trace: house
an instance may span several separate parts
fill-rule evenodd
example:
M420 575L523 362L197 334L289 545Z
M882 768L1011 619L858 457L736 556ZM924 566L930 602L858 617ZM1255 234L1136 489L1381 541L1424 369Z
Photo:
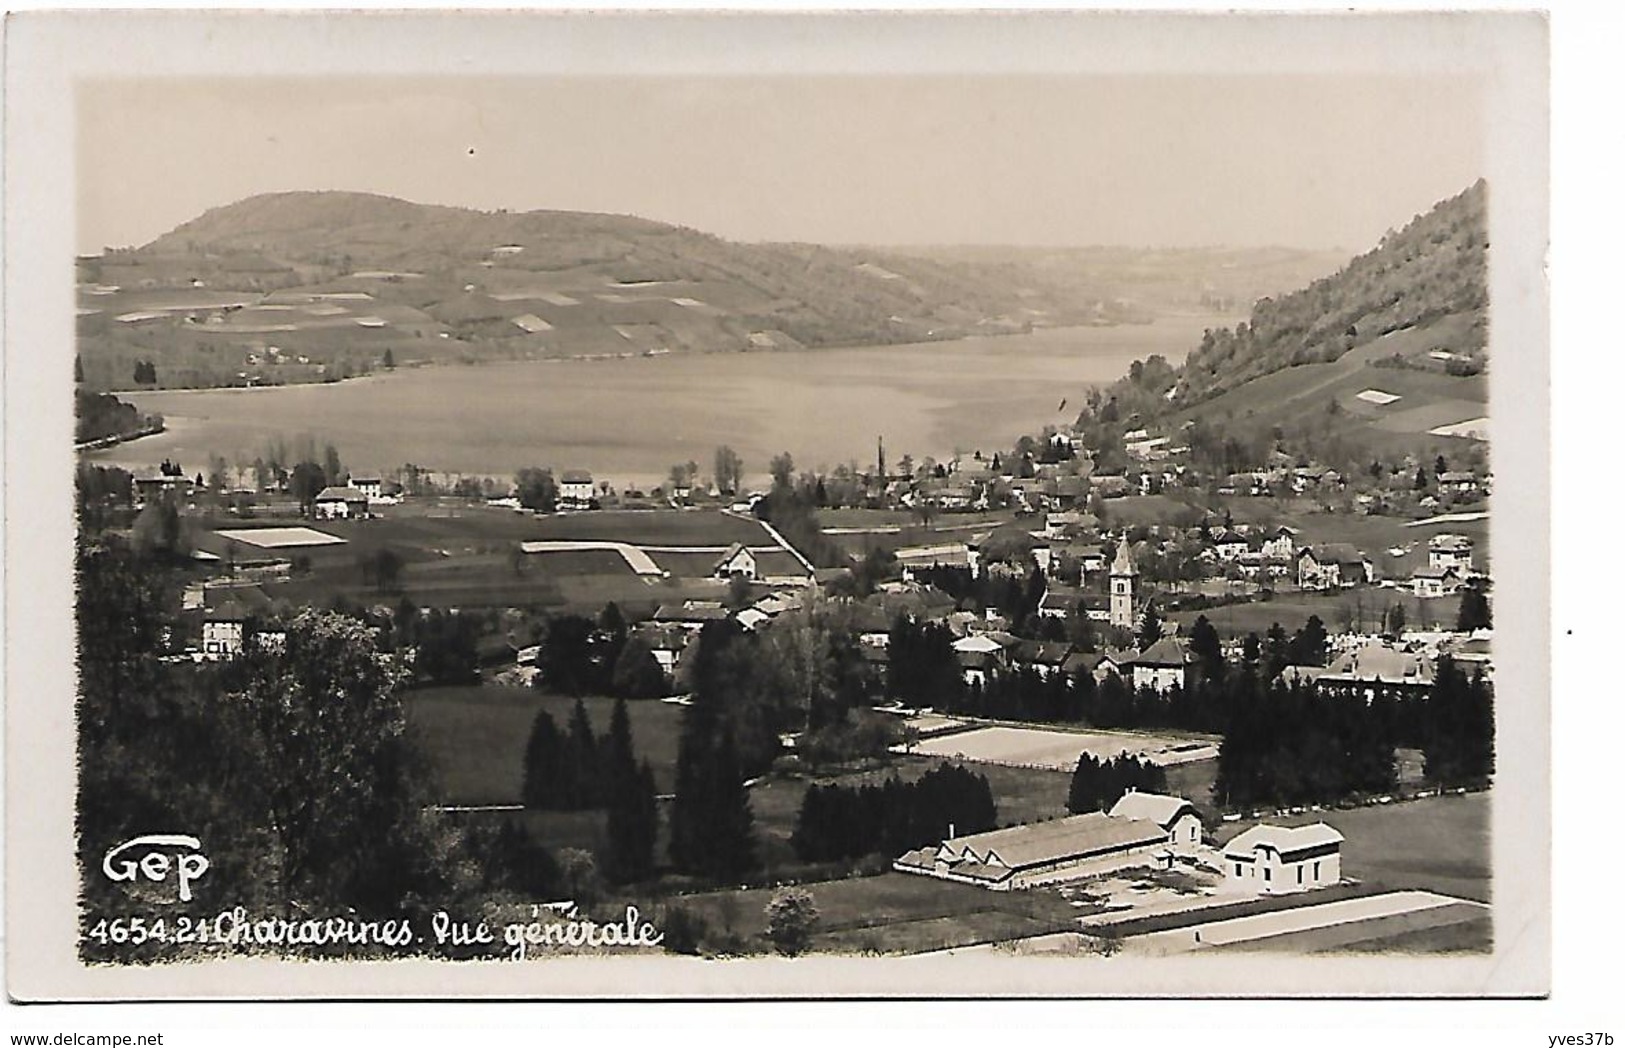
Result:
M1432 569L1455 568L1464 576L1472 570L1473 540L1467 536L1456 534L1440 534L1430 539L1428 546L1428 567Z
M954 641L952 645L966 685L985 686L989 677L995 674L1006 665L1008 648L1012 646L989 634L973 633Z
M1110 816L1151 822L1162 828L1167 835L1167 843L1177 849L1192 850L1201 844L1202 826L1200 815L1192 803L1180 797L1131 790L1122 796L1109 812Z
M925 546L903 547L895 551L896 564L901 570L905 579L913 580L915 570L938 566L967 567L971 561L968 547L962 543L946 543Z
M1194 685L1197 659L1189 651L1186 642L1179 638L1164 637L1143 651L1129 658L1125 666L1131 674L1134 689L1149 688L1160 693L1168 691L1177 685L1188 692Z
M1265 557L1272 560L1291 561L1298 548L1297 537L1299 533L1298 529L1285 525L1281 525L1266 532L1262 550Z
M1306 826L1291 828L1259 824L1237 836L1222 849L1227 878L1234 883L1263 894L1277 894L1309 890L1339 883L1341 879L1340 850L1344 836L1324 822Z
M1429 690L1434 684L1436 673L1434 660L1424 653L1379 641L1365 644L1335 657L1324 671L1314 676L1315 690L1325 693L1361 696L1369 703L1379 692L1393 695L1415 694Z
M1062 641L1023 641L1015 647L1014 661L1020 668L1033 670L1040 677L1046 680L1055 675L1063 673L1066 662L1073 652L1072 644Z
M559 505L563 508L585 509L590 507L594 497L594 481L591 473L584 470L573 469L562 472L559 485Z
M1225 530L1214 538L1214 550L1222 561L1235 561L1248 551L1248 542L1245 536L1233 530Z
M688 632L697 633L709 622L725 620L730 617L729 611L720 602L700 601L688 601L681 605L663 605L657 608L652 620L655 624L673 626Z
M326 520L341 519L360 519L368 516L369 499L367 495L352 487L334 487L330 486L323 489L315 498L313 505L313 514L316 519Z
M250 644L257 642L267 646L279 646L286 636L279 630L268 628L272 614L272 602L258 586L216 586L205 588L202 595L202 613L201 646L202 658L212 661L226 660L240 656Z
M674 676L691 639L691 633L678 624L666 624L644 623L633 629L629 635L637 637L647 646L655 660L668 680Z
M381 477L374 475L352 476L349 486L364 495L370 502L380 499L383 494L383 482Z
M1298 584L1301 589L1326 590L1368 583L1374 581L1374 570L1368 558L1348 543L1333 543L1306 547L1300 550L1298 556Z
M1480 483L1476 475L1470 472L1458 471L1443 472L1438 477L1439 491L1462 497L1472 498L1480 493Z
M938 846L912 850L894 861L892 869L980 886L991 890L1006 891L1046 883L1102 874L1138 866L1167 866L1171 860L1167 832L1157 822L1096 812L959 837L952 832Z
M758 576L756 557L752 551L741 543L734 542L712 568L711 577L719 579L743 578L747 580L755 580Z
M1461 575L1454 566L1436 567L1429 566L1419 568L1414 571L1411 579L1413 592L1418 598L1441 597L1453 595L1459 592L1463 584Z
M1122 475L1093 476L1090 483L1092 492L1104 499L1121 497L1130 495L1132 490L1128 478Z
M979 576L996 564L1005 564L1022 571L1029 562L1037 566L1045 575L1049 573L1052 549L1048 541L1038 537L1014 522L1000 526L987 533L974 537L967 545L969 566L973 577Z
M1046 592L1037 609L1037 613L1040 617L1066 619L1075 611L1081 610L1082 595L1079 591L1054 588Z

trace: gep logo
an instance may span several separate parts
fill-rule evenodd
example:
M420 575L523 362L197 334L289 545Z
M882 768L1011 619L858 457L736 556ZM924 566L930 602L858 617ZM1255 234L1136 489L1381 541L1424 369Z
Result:
M200 852L201 843L196 837L172 834L156 834L137 837L118 845L105 854L102 866L104 875L114 882L135 882L139 876L158 884L173 876L178 886L178 899L185 903L192 899L191 884L206 873L210 865L206 856Z

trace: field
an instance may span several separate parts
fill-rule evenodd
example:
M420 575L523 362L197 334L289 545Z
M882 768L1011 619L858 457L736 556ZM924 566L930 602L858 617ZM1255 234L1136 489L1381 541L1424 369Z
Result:
M277 587L274 596L296 602L323 603L337 596L361 603L394 602L405 596L424 607L552 607L594 615L609 601L650 612L659 604L722 597L726 584L707 578L684 577L685 573L708 574L723 548L735 540L766 547L774 542L757 521L709 511L631 511L564 514L542 517L448 499L386 508L372 520L322 522L321 529L337 541L327 545L279 546L285 556L297 553L310 559L312 572ZM718 553L657 553L659 565L675 573L671 579L637 577L618 553L594 550L557 551L514 557L519 542L562 538L646 542L652 545L713 547ZM236 558L263 555L264 537L283 544L288 532L311 529L237 527L236 523L200 536L198 546L222 556L234 545ZM385 594L365 578L361 560L386 548L403 558L397 591ZM763 571L793 573L800 566L789 553L761 553Z
M1457 795L1348 810L1335 810L1284 817L1270 821L1292 826L1323 820L1344 834L1343 875L1396 890L1419 889L1481 902L1490 902L1491 882L1490 830L1490 793ZM1221 844L1240 832L1246 823L1227 823L1215 834Z
M1327 592L1296 592L1279 595L1270 600L1239 603L1197 610L1169 611L1166 617L1186 628L1199 616L1205 616L1223 638L1240 638L1251 632L1263 637L1273 623L1278 623L1290 634L1302 627L1310 615L1318 615L1330 633L1341 630L1347 623L1371 633L1380 628L1383 616L1395 603L1404 607L1408 625L1415 627L1429 622L1454 626L1460 605L1460 597L1418 598L1406 590L1367 586Z
M892 872L876 876L807 884L820 916L812 942L814 952L877 953L917 953L979 943L1029 937L1075 927L1076 910L1058 895L1044 892L1001 893L926 877ZM775 892L771 889L684 896L680 904L702 915L713 928L727 928L765 950L766 906Z
M696 509L681 511L604 510L595 512L561 514L529 520L525 538L541 540L602 540L622 542L637 546L712 547L723 549L736 542L751 546L768 546L776 544L759 521L751 517L717 511Z
M1080 755L1087 752L1100 759L1110 759L1128 753L1161 765L1179 764L1216 757L1216 740L1184 736L1090 732L1004 726L991 726L917 742L911 751L922 756L953 758L1019 767L1042 768L1071 772L1076 766Z
M1464 438L1429 436L1429 429L1486 415L1487 383L1484 376L1454 377L1434 371L1369 366L1370 362L1396 354L1411 357L1437 346L1461 345L1472 322L1471 315L1455 313L1424 327L1392 332L1353 349L1334 362L1305 364L1276 371L1245 383L1190 410L1184 417L1199 416L1221 426L1253 419L1276 426L1326 418L1327 403L1335 400L1339 407L1337 430L1390 451L1414 449L1420 441L1444 449L1459 445ZM1374 388L1400 398L1380 407L1359 398L1358 393Z
M562 730L566 730L575 699L525 688L486 685L430 688L406 693L408 728L420 739L440 774L443 803L463 805L511 804L519 801L525 747L537 712L546 709ZM635 754L651 763L660 792L671 790L679 728L680 707L656 701L628 702ZM596 734L607 732L614 700L590 695L583 700Z

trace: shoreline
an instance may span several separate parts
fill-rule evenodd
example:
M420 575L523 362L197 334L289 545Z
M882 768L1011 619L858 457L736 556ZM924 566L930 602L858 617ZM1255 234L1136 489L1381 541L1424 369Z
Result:
M1046 335L1086 331L1094 332L1153 327L1164 321L1183 323L1199 319L1210 319L1213 327L1231 327L1248 318L1243 314L1176 313L1159 316L1146 322L1093 325L1085 324L1035 328L1027 332L1009 332L962 335L958 337L889 343L862 343L778 349L701 350L696 352L597 354L473 360L416 360L366 374L317 382L296 382L275 384L199 386L100 390L96 392L121 397L199 393L251 393L260 391L349 386L403 372L459 366L481 368L504 365L547 364L598 364L720 356L786 356L799 357L816 354L867 351L894 351L959 346L978 340L991 341L1029 339Z

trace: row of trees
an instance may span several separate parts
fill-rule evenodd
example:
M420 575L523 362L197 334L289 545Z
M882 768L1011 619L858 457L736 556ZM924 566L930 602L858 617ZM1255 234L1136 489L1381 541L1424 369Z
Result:
M617 700L606 735L595 735L583 702L576 700L566 732L561 733L548 710L539 711L533 723L524 758L522 801L527 807L557 810L606 809L606 842L602 857L602 873L613 883L630 883L648 879L654 872L658 815L653 774L647 761L638 762L634 752L629 716L624 700Z
M1102 760L1084 752L1079 758L1069 785L1067 809L1074 814L1108 810L1128 791L1161 793L1167 790L1166 774L1163 769L1150 762L1125 755Z
M1440 660L1434 685L1422 693L1380 689L1372 695L1326 693L1306 684L1264 686L1239 674L1223 687L1228 713L1220 755L1216 795L1224 804L1236 806L1322 802L1357 793L1384 793L1397 786L1396 746L1422 750L1427 779L1446 786L1483 784L1494 772L1493 685L1480 674L1469 677L1447 657Z
M894 775L881 784L810 786L803 798L791 842L798 856L807 862L824 862L857 858L876 853L892 857L950 836L976 833L997 828L997 808L987 778L959 766L943 763L914 782L905 782Z

